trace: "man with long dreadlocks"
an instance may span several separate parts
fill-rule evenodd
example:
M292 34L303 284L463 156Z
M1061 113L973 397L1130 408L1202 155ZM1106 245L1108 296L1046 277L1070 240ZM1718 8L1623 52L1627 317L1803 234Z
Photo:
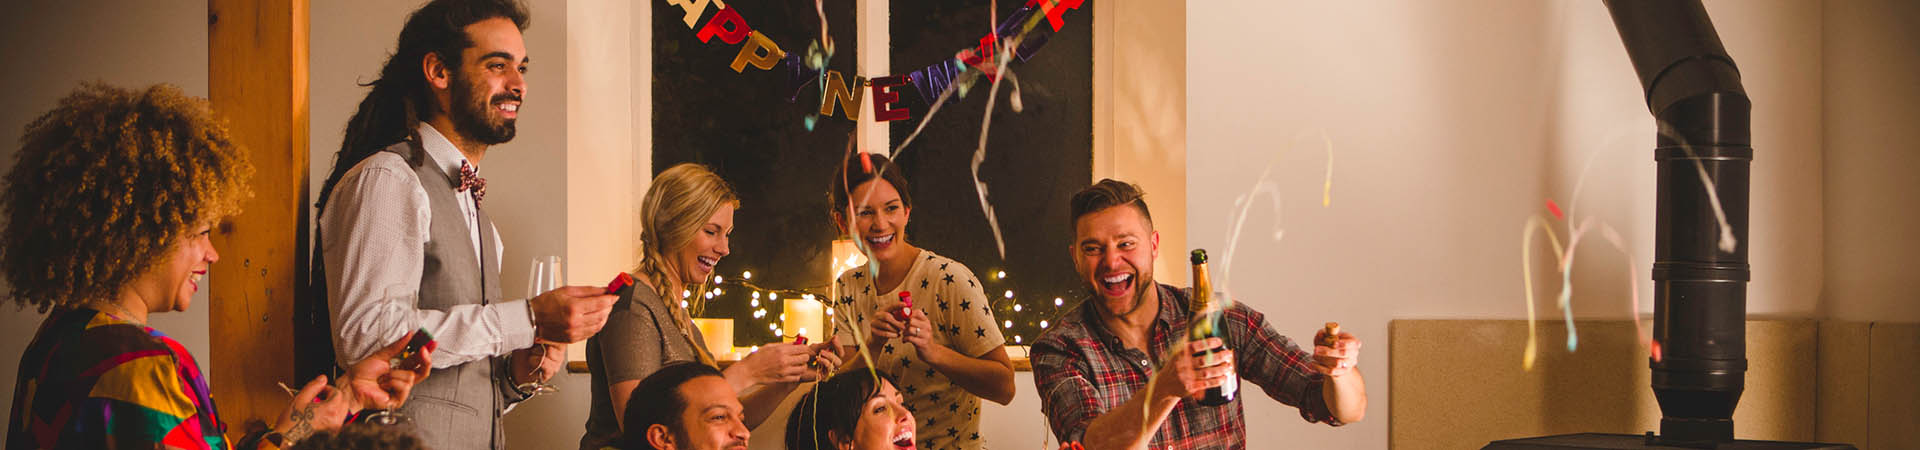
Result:
M515 0L434 0L409 15L395 49L349 123L333 168L321 191L314 284L324 289L335 361L354 361L414 329L426 329L439 339L432 378L413 389L414 399L399 411L416 423L430 448L505 448L500 417L512 405L532 396L531 388L561 370L562 344L584 340L602 328L615 297L593 287L569 286L523 300L503 300L499 284L501 243L482 203L486 188L478 169L490 146L512 140L519 108L527 92L525 74L529 61L522 33L529 23L526 7Z

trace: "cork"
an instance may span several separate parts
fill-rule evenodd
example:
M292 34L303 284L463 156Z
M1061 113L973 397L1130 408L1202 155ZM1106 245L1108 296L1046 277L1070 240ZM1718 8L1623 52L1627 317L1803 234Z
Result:
M1324 334L1318 344L1324 346L1333 347L1338 342L1340 331L1340 325L1336 322L1327 322L1323 330Z

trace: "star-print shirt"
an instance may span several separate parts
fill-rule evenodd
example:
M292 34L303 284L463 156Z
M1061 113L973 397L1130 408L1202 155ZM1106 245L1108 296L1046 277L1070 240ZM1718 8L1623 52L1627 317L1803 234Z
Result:
M223 436L224 425L219 421L207 382L192 356L180 344L155 329L88 308L56 310L47 317L21 358L6 448L106 448L110 442L121 448L226 449L232 444ZM278 448L264 441L259 448Z
M923 311L935 328L931 341L962 354L978 357L1004 345L1005 341L980 282L969 269L957 262L923 249L898 287L888 292L876 292L874 276L863 266L846 271L836 279L837 309L851 313L846 315L864 336L872 330L865 322L865 313L898 304L898 292L910 292L916 310ZM932 368L904 338L896 338L870 349L875 368L893 376L904 399L906 408L913 413L916 421L917 449L983 449L985 440L979 434L980 399L956 385L945 375ZM843 344L859 342L845 323L836 321L836 335Z

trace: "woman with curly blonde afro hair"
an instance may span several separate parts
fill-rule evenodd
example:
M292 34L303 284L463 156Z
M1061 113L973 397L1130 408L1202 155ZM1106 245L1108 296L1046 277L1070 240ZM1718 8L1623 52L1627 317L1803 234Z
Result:
M186 96L177 88L163 84L134 91L89 83L60 101L59 106L29 124L0 199L0 271L9 285L0 292L19 307L32 306L47 315L22 357L6 439L6 448L230 448L204 376L193 357L173 339L147 325L149 314L186 310L209 266L220 259L210 240L214 224L238 211L253 169L204 100ZM426 376L427 353L402 363L416 369L393 370L389 359L402 351L396 344L351 368L335 388L323 376L306 385L269 433L255 434L242 448L272 448L320 429L337 428L351 411L403 401L413 383Z

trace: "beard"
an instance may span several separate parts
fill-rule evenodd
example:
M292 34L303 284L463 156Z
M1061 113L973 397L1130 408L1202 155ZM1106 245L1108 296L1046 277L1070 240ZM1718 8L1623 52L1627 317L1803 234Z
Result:
M511 141L516 135L515 119L497 118L495 105L509 100L518 101L522 98L507 91L487 98L477 83L469 83L465 76L456 71L452 80L453 89L451 93L453 100L449 114L457 132L470 141L488 145L497 145Z
M1117 311L1110 307L1101 294L1101 286L1096 283L1090 287L1094 293L1094 300L1100 300L1094 302L1098 307L1117 317L1129 316L1144 306L1148 290L1157 288L1157 284L1154 280L1154 274L1149 266L1146 270L1140 270L1136 268L1132 283L1134 284L1131 295L1133 302L1123 311Z

